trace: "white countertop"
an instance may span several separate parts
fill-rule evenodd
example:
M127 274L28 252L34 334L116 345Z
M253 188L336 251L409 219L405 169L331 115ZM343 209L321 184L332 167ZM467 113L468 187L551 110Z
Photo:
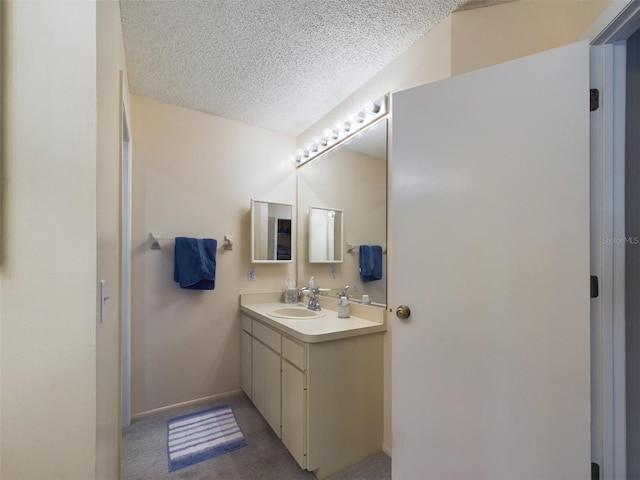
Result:
M298 319L278 318L268 314L279 308L290 306L281 302L268 302L252 303L241 301L241 311L257 318L264 323L303 342L314 343L385 331L386 323L353 316L346 318L338 318L336 311L324 307L321 311L326 314L320 318L308 319Z

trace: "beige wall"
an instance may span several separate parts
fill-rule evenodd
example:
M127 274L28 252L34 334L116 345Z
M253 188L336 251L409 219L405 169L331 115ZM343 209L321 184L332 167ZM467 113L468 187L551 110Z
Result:
M96 219L96 5L92 2L4 2L3 50L5 66L3 80L2 236L1 295L1 414L0 439L2 450L0 476L5 479L87 480L95 476L96 408Z
M250 260L250 198L283 203L295 203L295 170L290 158L295 148L294 137L162 103L143 97L132 96L132 119L134 135L133 185L132 342L132 410L135 414L240 389L239 293L281 291L288 276L295 276L295 263L255 265L258 279L250 283L247 277ZM181 290L173 280L173 240L175 236L212 237L218 239L216 287L214 291ZM162 232L161 250L149 250L149 232ZM233 236L236 242L232 251L222 250L224 234Z
M458 12L452 16L451 45L451 74L456 75L578 41L611 2L607 0L566 1L562 0L549 1L543 0L522 0L489 8Z
M96 478L111 480L118 478L120 459L120 442L121 434L119 413L120 401L119 360L120 326L120 252L119 248L120 236L121 119L122 105L121 95L127 102L128 96L126 85L121 93L121 74L126 68L119 7L119 1L99 1L97 5L97 51L98 55L97 70L98 115L97 158L97 274L96 283L105 278L110 300L106 303L105 317L102 323L97 322L96 342L97 350L97 407Z

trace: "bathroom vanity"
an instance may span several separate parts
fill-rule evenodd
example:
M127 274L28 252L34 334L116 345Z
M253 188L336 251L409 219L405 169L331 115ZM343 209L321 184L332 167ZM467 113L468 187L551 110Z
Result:
M242 388L301 467L314 473L318 479L322 479L381 450L383 422L383 333L386 329L385 309L352 304L352 316L346 319L336 317L337 298L321 297L322 311L318 313L281 303L282 293L241 295L241 316Z

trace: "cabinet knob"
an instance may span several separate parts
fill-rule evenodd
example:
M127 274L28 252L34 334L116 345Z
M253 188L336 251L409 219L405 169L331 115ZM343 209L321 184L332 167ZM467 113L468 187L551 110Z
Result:
M404 305L400 305L396 310L396 316L401 319L406 319L410 316L411 312L410 308L408 306Z

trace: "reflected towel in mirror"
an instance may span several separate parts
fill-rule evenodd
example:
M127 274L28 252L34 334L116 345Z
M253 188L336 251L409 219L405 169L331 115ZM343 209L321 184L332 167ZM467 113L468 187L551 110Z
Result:
M382 260L383 250L381 246L377 245L360 245L359 250L359 265L360 275L363 282L368 282L382 279Z

